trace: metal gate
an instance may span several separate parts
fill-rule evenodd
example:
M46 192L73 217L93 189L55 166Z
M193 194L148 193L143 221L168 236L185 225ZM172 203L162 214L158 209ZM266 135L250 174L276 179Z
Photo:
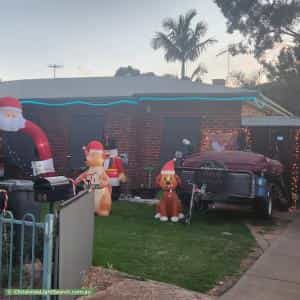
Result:
M54 227L54 214L46 214L44 222L36 222L34 215L28 213L20 220L15 219L11 212L7 211L0 214L0 290L13 288L16 289L50 289L52 284L52 274Z
M54 287L60 289L80 289L83 272L87 270L92 265L94 226L94 197L93 193L88 193L87 191L83 191L72 198L59 204L58 218L58 227L56 239L55 269L55 277ZM59 299L67 300L68 299L74 299L74 297L68 296L60 296Z

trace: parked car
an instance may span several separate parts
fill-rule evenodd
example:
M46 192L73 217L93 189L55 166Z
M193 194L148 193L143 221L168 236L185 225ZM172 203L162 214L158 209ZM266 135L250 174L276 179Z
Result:
M208 152L189 155L181 159L177 164L176 172L182 178L182 186L180 192L180 196L185 205L189 207L188 220L190 222L193 206L203 210L208 208L210 203L225 203L252 206L259 215L265 218L271 218L274 205L282 209L286 209L290 205L282 176L283 172L283 166L279 161L273 160L258 153L239 151L224 151L220 152Z

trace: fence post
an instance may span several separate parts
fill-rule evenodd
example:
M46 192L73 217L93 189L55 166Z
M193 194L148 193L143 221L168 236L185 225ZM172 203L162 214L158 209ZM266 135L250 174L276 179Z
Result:
M52 214L47 214L45 218L44 237L44 247L43 260L43 283L42 288L45 289L51 289L52 281L52 274L53 252L53 247L54 219L54 215ZM50 295L46 296L45 295L45 299L50 299Z

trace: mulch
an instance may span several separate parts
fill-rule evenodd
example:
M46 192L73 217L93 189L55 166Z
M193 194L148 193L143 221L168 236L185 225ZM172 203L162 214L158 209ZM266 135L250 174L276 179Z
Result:
M82 300L153 300L157 299L162 300L212 300L213 298L203 294L183 289L173 285L147 280L111 270L109 270L99 267L92 267L86 273L83 280L83 288L91 288L96 290L96 294L92 296L79 298Z

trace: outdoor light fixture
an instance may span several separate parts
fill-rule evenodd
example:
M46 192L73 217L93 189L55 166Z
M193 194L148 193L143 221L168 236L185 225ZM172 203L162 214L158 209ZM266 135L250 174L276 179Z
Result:
M191 143L191 141L185 138L182 140L182 143L185 145L190 145Z
M282 136L277 136L276 139L278 141L284 141L284 137Z

